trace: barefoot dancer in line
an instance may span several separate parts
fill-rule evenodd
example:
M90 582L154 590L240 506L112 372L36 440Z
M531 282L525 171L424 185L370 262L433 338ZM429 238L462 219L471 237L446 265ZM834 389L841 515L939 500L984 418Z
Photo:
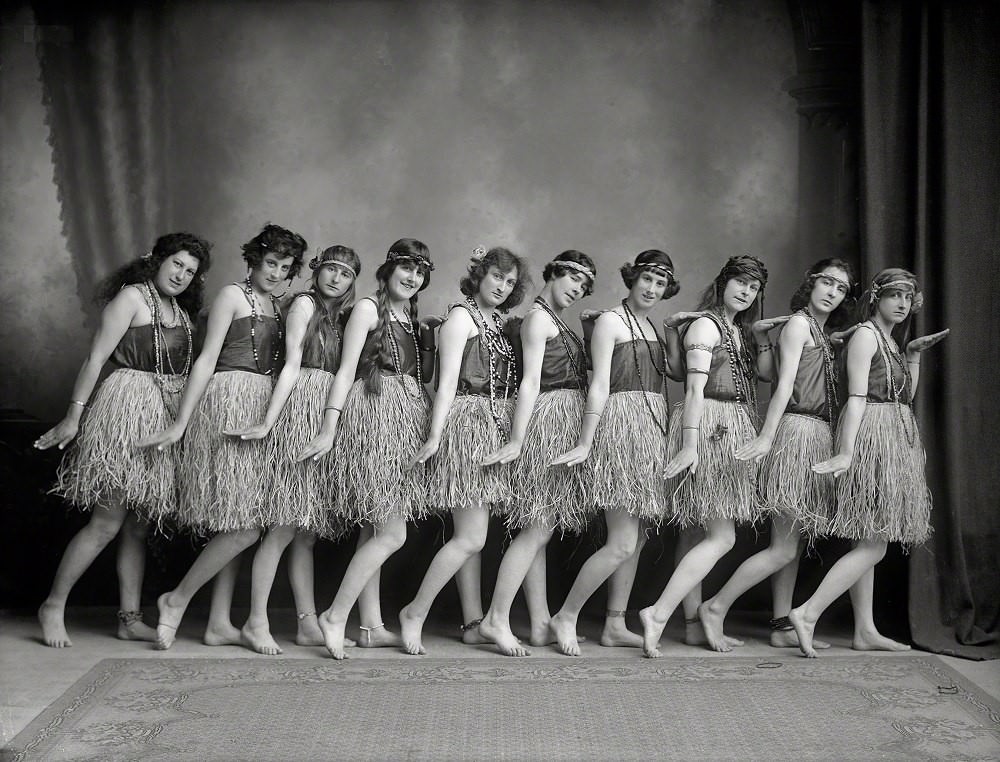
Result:
M340 367L327 399L321 432L302 452L298 459L319 458L337 444L335 475L342 494L334 509L344 521L361 524L366 527L331 606L318 617L326 648L334 659L346 659L344 633L349 612L372 579L377 584L380 567L405 541L407 520L425 515L427 508L427 485L423 466L408 468L426 436L429 410L421 359L420 331L416 321L417 293L428 286L433 265L426 246L418 240L405 238L394 243L376 272L377 294L358 301L346 326ZM362 623L363 634L382 631L383 622Z
M166 429L143 440L139 445L161 451L184 438L180 472L180 509L177 520L195 530L213 535L176 588L158 598L157 648L166 649L172 645L184 613L195 593L214 576L210 614L203 641L207 645L242 645L265 654L273 646L265 640L258 640L252 628L238 629L231 622L231 605L241 552L256 542L272 523L273 464L267 446L259 441L241 441L223 433L249 426L264 417L283 350L282 318L273 291L284 281L291 280L299 270L306 244L300 235L271 223L241 248L249 269L245 283L224 286L210 310L204 343L183 393L176 421Z
M339 497L333 475L334 456L317 463L294 460L309 441L318 433L328 392L339 366L342 341L341 316L353 303L360 261L353 249L333 245L308 262L313 274L311 289L295 296L287 312L284 364L274 388L262 424L226 433L247 440L261 440L273 431L271 439L276 451L276 473L273 491L275 518L279 523L268 531L254 560L249 617L243 631L249 640L261 644L265 654L282 654L270 633L266 607L279 560L286 547L291 544L288 572L297 611L296 643L305 646L323 646L323 637L318 625L314 593L313 549L317 534L333 539L343 536L347 527L327 513Z
M760 433L754 440L736 450L737 460L760 462L759 490L766 510L772 513L770 546L743 562L719 592L700 606L699 613L710 646L716 651L730 651L723 635L724 618L739 596L771 575L774 594L771 645L782 647L799 645L787 616L791 606L799 560L806 538L811 541L824 533L834 507L834 481L830 476L813 473L811 464L833 456L833 428L838 408L837 383L833 347L828 336L829 329L843 326L848 320L854 302L849 297L853 280L850 264L838 259L824 259L812 267L790 301L794 313L779 335L778 380Z
M148 453L135 448L139 439L168 425L175 413L180 392L192 361L192 329L189 315L201 308L203 276L210 266L210 243L188 233L172 233L159 238L149 253L121 267L101 284L98 297L106 303L88 356L77 377L70 406L63 420L33 443L37 449L64 448L73 441L59 469L56 492L75 505L92 510L90 522L71 539L59 565L51 590L38 612L45 645L58 648L72 646L64 625L65 602L75 583L112 539L119 537L117 563L120 601L118 635L119 639L154 641L155 631L143 623L140 599L145 563L145 543L149 525L176 513L175 461L171 454ZM111 371L92 398L104 365Z
M524 261L504 248L476 249L468 275L460 281L465 300L453 306L439 332L439 378L428 438L414 458L414 464L428 463L429 506L452 513L455 533L433 558L414 600L400 611L401 633L405 650L413 655L426 653L420 636L431 605L442 588L456 573L463 613L463 641L483 642L477 627L483 619L479 554L485 542L491 513L500 512L513 501L508 466L480 467L481 460L504 444L510 429L511 404L517 385L513 348L502 331L502 315L521 303L529 282Z
M532 628L531 643L538 646L550 642L549 623L551 618L545 593L545 548L554 530L580 532L585 526L592 507L587 503L588 489L580 469L549 468L553 454L569 451L577 440L587 384L585 351L582 339L566 325L561 315L567 307L592 291L597 269L589 256L571 249L558 255L543 271L545 286L522 322L523 373L518 392L509 442L483 461L484 466L514 462L515 497L507 517L508 527L520 529L502 559L491 605L479 628L482 635L496 644L506 656L526 656L529 652L512 633L509 620L510 609L518 589L524 581Z
M562 653L578 657L577 620L584 604L604 581L610 579L602 645L641 647L642 637L626 629L625 614L645 536L644 524L661 522L667 496L662 474L665 463L667 423L666 377L678 371L668 365L667 348L648 316L660 302L679 292L670 257L660 250L646 250L620 269L628 294L618 307L600 314L595 321L590 352L593 368L577 446L554 460L552 466L582 467L587 475L594 504L604 512L608 540L583 565L561 609L551 618L550 627Z
M644 629L643 648L646 657L660 657L658 646L665 625L683 597L694 589L735 542L735 521L754 522L762 512L756 498L756 466L735 460L733 450L756 437L756 377L770 380L774 366L766 333L776 321L758 320L767 273L761 261L751 256L731 257L704 294L699 309L709 312L693 321L683 338L687 369L685 401L671 415L666 476L669 480L690 468L689 472L674 489L671 519L683 527L697 524L705 527L706 537L683 556L657 602L639 612Z
M812 466L818 474L833 474L837 479L837 509L827 533L856 541L852 550L836 561L811 598L788 614L805 656L816 657L812 638L817 620L833 601L849 588L856 623L852 647L858 650L906 650L910 647L880 635L873 620L874 566L882 559L890 540L909 546L922 543L928 535L931 499L924 476L925 454L911 406L918 382L921 353L947 336L947 330L906 342L913 313L923 304L915 276L904 269L889 268L876 275L869 291L862 296L860 309L862 322L850 340L847 351L847 376L848 398L838 423L836 456Z

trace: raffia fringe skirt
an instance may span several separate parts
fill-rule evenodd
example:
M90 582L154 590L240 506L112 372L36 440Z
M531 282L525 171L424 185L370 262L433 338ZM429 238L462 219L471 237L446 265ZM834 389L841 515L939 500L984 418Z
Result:
M911 545L920 544L926 540L930 532L931 495L927 487L924 469L926 458L915 419L909 406L892 403L874 403L868 402L856 440L852 465L837 481L836 510L828 531L830 535L853 539L875 538Z
M429 505L432 510L445 511L482 505L488 507L491 513L498 514L505 513L513 501L510 466L498 464L485 467L479 466L483 460L506 443L509 433L513 402L501 400L497 402L502 419L503 433L499 430L492 414L490 397L481 395L462 395L455 398L443 431L439 450L428 463Z
M272 518L277 524L292 525L330 539L336 539L346 533L349 527L332 511L339 499L335 470L338 452L337 448L318 460L297 461L298 456L319 432L329 390L335 375L322 369L303 368L271 433L275 452L275 480Z
M596 510L590 499L590 490L585 470L580 468L550 467L551 460L575 447L579 433L585 401L584 394L575 390L552 390L538 395L528 427L520 457L513 463L515 498L506 519L509 530L534 524L564 532L580 533Z
M669 414L665 398L660 394L637 391L612 393L609 397L596 431L590 456L583 466L587 475L594 505L598 508L623 510L657 524L663 520L667 504L667 493L663 475L666 452L666 431Z
M160 452L136 447L137 442L168 427L174 420L183 379L178 376L166 376L166 390L162 390L154 373L123 368L114 372L104 380L89 405L81 424L78 435L62 460L53 492L76 506L87 509L106 504L113 499L121 499L140 516L159 524L177 511L176 480L177 447Z
M713 519L729 519L739 523L756 522L764 512L757 495L757 463L735 459L735 450L756 437L757 430L749 409L745 404L705 398L699 429L698 453L699 461L695 474L685 472L668 481L667 488L671 493L671 521L683 527L702 525ZM667 462L681 449L683 402L672 410L669 432Z
M272 437L247 441L225 435L224 431L246 428L263 421L272 388L271 376L241 371L216 372L210 381L185 433L180 474L180 505L179 522L194 532L211 533L273 526L274 450Z
M762 459L759 480L761 498L767 511L798 521L805 536L811 539L823 534L833 513L835 502L835 480L831 474L818 474L812 471L811 466L833 456L833 433L829 423L816 417L786 412L780 420L770 452Z
M415 379L407 376L383 376L380 394L369 394L360 380L352 386L342 412L335 445L338 452L334 469L341 497L332 510L343 520L351 524L369 523L378 525L392 518L401 517L408 520L426 515L428 500L425 465L407 466L425 440L428 426L428 404Z

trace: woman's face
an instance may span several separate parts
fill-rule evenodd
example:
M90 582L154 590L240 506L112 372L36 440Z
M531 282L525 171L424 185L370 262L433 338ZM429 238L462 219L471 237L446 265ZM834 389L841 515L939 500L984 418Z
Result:
M169 297L175 297L181 294L190 284L197 273L200 263L198 259L190 254L185 250L180 250L166 258L160 265L154 277L154 284L159 293Z
M749 308L760 291L761 284L759 280L748 276L738 275L728 280L723 293L723 303L727 309L736 314Z
M331 299L343 297L355 280L354 272L335 260L324 264L314 272L314 287L320 298Z
M653 306L661 300L669 283L669 278L652 270L645 269L638 273L629 292L634 303L642 307L648 308Z
M841 268L833 266L828 266L815 278L812 290L810 294L810 307L815 313L828 315L838 308L849 293L848 274Z
M573 270L568 270L562 275L551 280L551 292L554 305L564 309L587 294L592 281L586 274Z
M294 260L293 256L281 257L269 251L263 258L260 264L251 270L251 281L254 288L261 293L269 294L283 281L287 280Z
M914 293L913 289L905 286L901 286L883 290L880 294L877 305L877 311L884 321L894 325L902 323L911 312Z
M391 298L400 301L408 300L417 294L425 279L424 271L415 262L403 261L396 265L389 277L387 285L388 292Z
M516 267L505 272L495 265L491 265L479 284L478 293L479 297L487 306L495 308L504 303L512 292L518 281L518 271Z

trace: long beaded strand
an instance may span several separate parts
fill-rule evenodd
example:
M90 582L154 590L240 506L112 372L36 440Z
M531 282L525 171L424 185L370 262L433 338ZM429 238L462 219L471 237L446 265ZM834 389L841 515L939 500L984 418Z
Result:
M415 330L408 312L404 313L407 321L401 321L391 306L386 302L391 318L390 325L387 326L390 354L397 377L402 378L404 374L402 370L400 351L392 327L392 321L400 324L405 332L409 334L413 342L415 354L416 379L418 387L418 393L410 396L421 399L426 393L422 379L422 365L420 352Z
M812 313L807 309L803 308L800 312L808 321L815 340L819 342L823 355L825 384L826 390L826 402L828 418L832 426L836 424L836 379L834 361L834 354L831 342L826 334L821 328Z
M748 404L755 413L757 404L755 384L753 382L756 374L752 367L752 360L747 355L747 348L741 344L738 348L732 331L722 315L711 313L723 333L722 337L730 360L732 376L736 393L737 401Z
M586 375L580 364L580 357L586 358L586 351L582 339L573 331L564 322L541 297L536 297L535 303L546 312L556 326L563 345L577 378L579 387L584 390L586 386ZM577 349L576 353L572 352L567 335L571 338Z
M499 358L507 361L506 377L504 381L504 391L503 402L507 401L510 390L516 383L515 359L512 346L502 332L502 321L494 311L493 317L497 329L490 328L477 304L472 296L466 296L466 303L480 324L480 342L487 350L489 361L489 389L491 414L499 432L506 436L505 421L496 398L496 388L500 382L497 366Z
M641 326L637 318L623 298L622 304L627 318L626 322L630 332L633 358L640 388L643 393L642 397L653 421L665 438L668 434L667 428L658 418L647 396L647 392L642 376L637 347L638 339L636 329L641 333ZM661 341L658 333L647 316L647 320L652 328L656 337L656 341L663 354L663 369L657 366L648 342L643 335L643 340L646 345L652 366L661 379L661 390L663 385L667 365L666 354L666 348Z
M911 431L907 426L901 408L903 394L912 387L911 376L901 355L895 348L890 345L888 339L876 321L871 321L877 330L879 340L878 342L886 373L887 393L888 399L895 404L901 427L909 445L912 447L916 438L916 426ZM892 363L894 361L900 366L903 377L903 382L901 388L895 385Z
M263 318L258 313L255 294L252 288L249 275L248 274L244 291L251 308L250 332L252 353L258 373L265 375L272 374L280 356L282 346L283 332L281 312L277 300L273 294L269 294L275 319L277 323L277 336L271 361L271 366L265 371L261 369L255 335L255 324Z
M187 376L191 366L193 351L193 341L192 328L188 317L185 311L181 309L175 297L170 297L171 307L174 314L174 320L170 326L164 326L162 320L159 296L152 281L145 281L143 294L151 313L152 325L152 337L154 360L154 372L162 391L164 385L163 358L165 353L171 375ZM174 367L169 350L166 346L166 340L162 331L163 327L175 327L179 324L184 326L186 337L186 350L184 366L179 375Z

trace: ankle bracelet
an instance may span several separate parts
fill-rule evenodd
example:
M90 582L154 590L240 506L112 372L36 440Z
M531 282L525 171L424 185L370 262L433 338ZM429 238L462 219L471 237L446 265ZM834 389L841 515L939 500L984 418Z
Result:
M605 614L606 618L623 618L626 614L626 610L618 610L606 609Z
M359 629L369 634L374 631L385 627L384 623L380 623L371 627L366 627L359 625Z
M772 631L792 631L794 628L788 616L782 616L770 620L770 627Z
M700 616L696 614L693 618L685 618L685 624L688 625L698 623L700 622Z
M131 611L119 610L116 615L123 626L128 627L136 622L141 622L143 619L143 612L140 610Z
M480 617L467 623L460 625L459 628L462 632L466 632L478 628L479 624L483 621L484 617Z
M297 613L297 619L302 620L308 617L312 616L316 616L316 611L311 611L309 612L305 612Z

